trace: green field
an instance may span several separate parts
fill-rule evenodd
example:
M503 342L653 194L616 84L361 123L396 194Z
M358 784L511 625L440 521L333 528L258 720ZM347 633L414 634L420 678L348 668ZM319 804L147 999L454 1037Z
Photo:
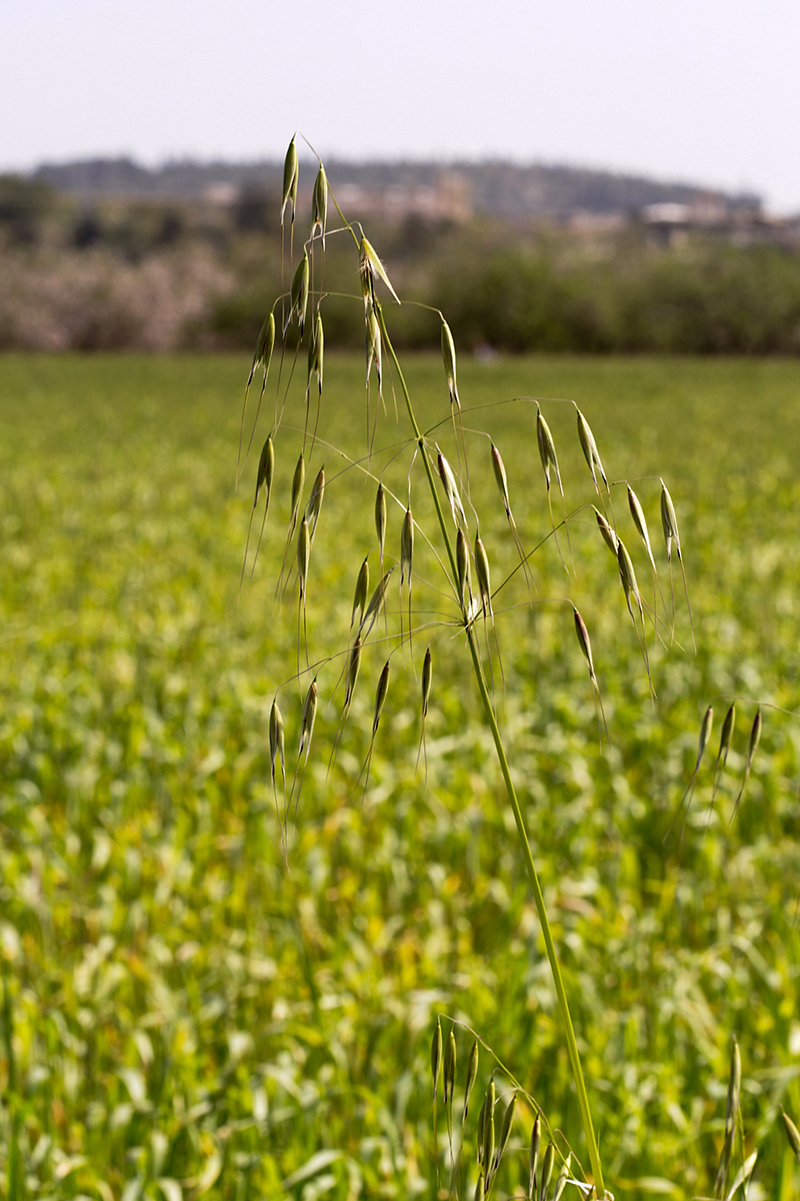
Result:
M255 451L235 492L243 358L37 357L0 358L0 951L3 973L0 1055L0 1164L6 1197L242 1201L258 1197L448 1197L445 1110L437 1112L438 1187L428 1052L437 1013L474 1029L542 1108L551 1126L589 1169L548 965L494 755L443 576L417 533L411 648L386 640L401 618L398 578L368 646L337 758L328 768L342 703L340 680L358 565L375 543L372 482L319 442L310 461L305 493L324 457L328 483L309 568L307 658L319 667L320 709L285 866L269 773L268 714L279 685L292 777L306 677L292 684L298 661L297 586L276 597L303 417L302 389L292 391L276 446L276 477L265 538L252 579L237 596L255 471ZM800 475L800 364L792 361L535 357L458 364L472 493L497 588L517 563L483 433L489 430L505 461L516 522L531 557L534 605L520 570L494 596L497 643L488 629L498 712L561 954L608 1185L617 1197L711 1196L722 1142L731 1036L741 1044L744 1152L760 1151L748 1197L790 1201L800 1183L780 1122L781 1105L800 1123L800 719ZM585 505L596 500L568 405L546 404L571 513L570 534L552 538L531 402L527 397L574 398L592 425L610 479L631 480L647 512L660 581L661 644L648 634L655 703L614 564ZM356 458L368 453L362 358L328 357L319 435ZM420 422L457 462L440 357L405 363ZM680 524L698 651L695 655L679 574L674 641L663 617L672 601L659 519L659 476L670 486ZM412 446L388 389L370 465L406 504ZM521 1101L494 1195L524 1191L532 1109ZM713 697L716 722L683 838L666 834L694 765L701 716ZM602 739L567 597L579 607L590 632L609 736ZM632 551L643 598L653 604L653 580L620 486L612 490L618 525ZM357 781L369 747L375 686L389 647L393 674L365 789ZM495 1060L484 1049L471 1105L463 1193L473 1195L475 1122ZM734 742L712 807L712 782L723 714L738 696ZM419 759L421 663L430 641L435 663L424 756ZM410 475L416 521L434 537L433 513L418 458ZM736 818L750 726L760 703L764 732ZM387 560L398 557L402 507L390 505ZM456 1105L473 1037L459 1026Z

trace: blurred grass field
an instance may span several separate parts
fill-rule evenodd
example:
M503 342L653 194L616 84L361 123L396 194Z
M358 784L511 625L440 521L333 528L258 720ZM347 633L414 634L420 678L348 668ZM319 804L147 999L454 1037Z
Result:
M299 437L281 431L267 534L252 580L237 597L255 464L251 456L239 494L233 490L245 361L231 357L3 357L0 361L0 938L3 973L0 1153L9 1198L162 1198L437 1196L428 1057L435 1014L445 1013L477 1030L581 1155L580 1127L547 962L462 643L445 627L417 633L412 654L398 652L365 794L355 787L367 750L382 646L369 650L335 767L326 771L341 703L337 661L320 669L320 715L285 868L269 779L267 719L275 690L297 670L297 596L274 603ZM558 939L608 1184L618 1197L710 1195L722 1140L731 1035L742 1045L745 1146L760 1152L749 1196L788 1201L800 1187L779 1123L780 1106L800 1116L798 717L800 680L800 478L800 365L792 361L537 357L460 363L459 385L468 428L491 433L506 462L514 511L526 546L546 540L531 562L537 589L532 609L519 571L495 601L505 683L496 678L499 714ZM613 563L586 509L570 525L576 576L568 578L553 545L535 437L535 409L520 397L574 398L592 425L610 479L631 479L646 509L668 605L669 584L658 516L659 476L670 486L681 527L698 650L695 656L679 578L675 645L650 646L654 705ZM312 663L345 647L356 571L374 540L373 492L332 453L309 582L308 645ZM365 454L363 359L329 356L320 430L327 442ZM723 699L684 837L665 836L694 764L701 715L712 697L740 697L735 741L714 807L709 806ZM483 436L468 434L471 486L496 585L516 563ZM571 510L594 499L570 406L546 403ZM424 426L448 416L440 358L408 358L406 375ZM589 683L566 604L540 602L570 595L590 629L611 744L601 747ZM433 636L435 661L425 767L418 765L420 659ZM498 1190L520 1190L531 1114L521 1109ZM765 728L745 797L729 826L757 702ZM296 753L301 693L291 684L281 692L290 765ZM415 582L417 620L438 624L447 601ZM405 441L390 400L375 445ZM405 499L408 448L386 473ZM635 537L621 487L614 505L633 551ZM401 511L392 507L386 553L397 553ZM634 555L643 595L653 597L643 552ZM420 523L431 519L417 480L413 507ZM484 1090L493 1065L484 1051L475 1096ZM472 1039L459 1031L459 1080ZM289 420L301 424L301 395L291 395ZM423 578L436 570L421 550Z

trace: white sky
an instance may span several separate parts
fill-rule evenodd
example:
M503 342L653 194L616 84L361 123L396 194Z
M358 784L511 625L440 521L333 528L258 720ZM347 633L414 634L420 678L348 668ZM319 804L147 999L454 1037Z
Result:
M328 0L0 0L0 170L27 169L44 160L128 154L150 165L169 157L280 158L295 129L306 135L324 157L505 157L603 167L729 188L758 190L777 211L800 211L800 165L796 129L800 112L800 0L495 0L468 5L467 0Z

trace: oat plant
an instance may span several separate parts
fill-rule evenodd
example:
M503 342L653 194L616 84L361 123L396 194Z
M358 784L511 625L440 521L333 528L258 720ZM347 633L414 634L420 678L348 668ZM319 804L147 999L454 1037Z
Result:
M276 604L296 613L298 639L296 673L276 690L269 722L271 784L285 853L291 823L301 819L301 794L319 707L329 699L338 709L337 731L327 766L332 770L356 692L376 651L383 664L370 686L374 696L369 747L353 795L367 788L374 748L396 670L414 673L420 697L418 772L426 771L425 723L432 691L448 684L435 680L436 640L458 638L470 662L485 724L491 735L546 948L586 1142L585 1191L608 1197L560 961L501 728L504 673L501 636L503 615L516 604L557 606L577 638L576 655L585 661L601 739L608 735L589 629L568 592L576 568L569 526L594 520L612 555L621 590L620 607L630 617L652 692L651 649L675 638L675 591L670 583L671 605L666 603L642 502L629 481L610 477L586 416L574 405L577 438L588 468L589 496L572 506L542 398L514 398L531 409L530 474L515 496L493 432L482 427L487 414L470 409L458 386L456 343L443 314L439 313L443 370L442 407L434 426L421 426L390 332L392 311L400 302L383 263L359 224L350 223L339 207L320 162L314 186L311 228L302 246L298 234L298 159L293 138L286 159L281 209L282 248L294 261L284 262L282 278L292 281L267 315L256 346L242 409L237 480L255 468L242 580L254 571L262 538L273 534L277 504L271 504L276 462L294 466L285 529L272 535L283 545L283 563L275 588ZM308 643L307 608L314 604L314 541L319 524L325 522L324 496L351 472L358 474L373 497L375 538L352 565L353 597L348 642L319 654ZM333 447L323 439L325 399L325 253L333 235L351 239L354 250L352 302L362 307L364 320L366 437L359 446ZM494 550L482 534L495 514L478 512L471 484L483 474L496 485L497 504L513 543L514 566L500 577L492 569ZM513 1096L495 1133L494 1101L484 1116L481 1188L489 1193L513 1118ZM684 568L674 504L662 479L635 481L643 497L657 486L670 582L674 556ZM564 595L555 599L539 597L532 556L551 544L558 552L566 573ZM615 517L614 495L621 514L627 507L633 524L623 534L644 558L653 580L652 594L639 588L632 554ZM434 1044L434 1080L443 1067L445 1099L452 1110L455 1043ZM541 1167L531 1169L531 1193L544 1201L555 1152L544 1151ZM294 752L287 747L283 716L290 706L299 713L299 736ZM290 385L297 374L305 403L300 411L289 402ZM559 1196L570 1176L568 1166L555 1187ZM471 1083L463 1100L462 1121L466 1121ZM306 498L305 480L316 478Z

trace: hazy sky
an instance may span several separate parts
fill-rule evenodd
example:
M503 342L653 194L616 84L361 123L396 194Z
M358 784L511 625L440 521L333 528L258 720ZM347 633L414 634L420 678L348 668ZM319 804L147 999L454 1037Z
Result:
M800 111L800 2L793 0L496 0L477 4L447 0L302 0L0 0L0 169L19 169L84 156L129 154L148 163L188 155L236 159L281 156L295 129L306 135L324 157L475 157L488 155L606 167L762 193L775 210L800 210L800 158L796 128Z

